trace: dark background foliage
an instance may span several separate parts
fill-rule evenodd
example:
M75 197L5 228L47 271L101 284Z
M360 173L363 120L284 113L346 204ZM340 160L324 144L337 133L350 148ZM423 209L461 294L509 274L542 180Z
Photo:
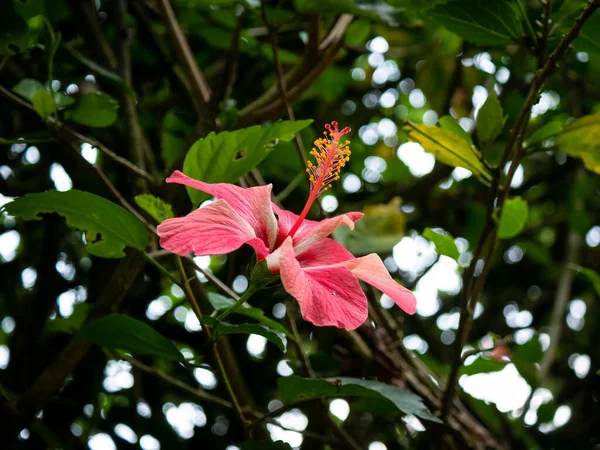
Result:
M202 179L254 185L269 183L285 208L300 213L309 189L300 155L333 119L351 127L352 156L342 178L312 211L312 217L357 210L366 212L353 234L338 230L335 237L357 255L378 252L394 276L418 294L418 314L409 317L368 288L370 319L355 332L315 327L301 319L295 304L281 288L258 292L249 302L301 338L298 347L289 339L286 353L256 335L236 334L220 339L218 350L247 420L254 420L287 402L279 381L286 376L366 378L414 392L445 425L397 411L379 397L308 401L285 413L278 429L271 417L253 428L252 439L281 438L303 448L511 448L600 448L598 316L600 241L600 117L597 79L600 75L600 16L597 1L553 0L320 1L148 0L6 0L0 8L0 202L51 189L88 191L136 212L115 227L130 239L109 248L125 257L111 260L93 247L104 240L69 227L58 206L43 206L41 221L25 221L7 209L0 218L0 434L3 448L180 449L187 448L234 449L250 437L240 425L208 341L179 286L176 260L160 250L151 229L169 213L161 204L146 208L135 195L150 194L171 205L176 216L188 213L192 205L183 187L164 184L165 176L212 151L194 142L211 134L290 120L314 119L265 137L259 129L227 141L213 153L235 159L238 151L249 155L239 174L213 163ZM166 356L133 351L127 354L72 338L84 322L118 312L136 319L172 341L190 362L183 364ZM186 260L184 270L203 310L210 313L212 294L244 291L254 255L246 247L231 255L196 259L204 274ZM471 138L490 178L444 161ZM504 205L506 220L527 221L507 238L496 238L497 207ZM76 209L92 208L103 223L115 226L117 214L87 196ZM139 331L146 347L149 337L137 324L111 329L110 338L130 342ZM427 127L421 137L408 123L442 126L456 140L448 147ZM515 161L512 189L504 204L504 162ZM511 209L516 195L527 201L528 213ZM144 250L167 269L163 272L144 257ZM469 314L464 284L473 288ZM463 340L472 356L460 359ZM470 332L462 326L475 313ZM251 321L236 314L231 323ZM435 160L414 141L437 155ZM451 392L459 376L461 388Z

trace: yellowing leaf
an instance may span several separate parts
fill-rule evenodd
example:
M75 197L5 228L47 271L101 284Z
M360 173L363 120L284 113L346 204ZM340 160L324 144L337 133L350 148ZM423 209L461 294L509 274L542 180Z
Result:
M379 253L389 252L398 242L404 236L406 220L405 216L400 207L401 203L400 198L395 197L387 204L378 204L366 206L363 210L364 215L362 219L356 223L355 229L351 231L346 227L340 227L334 231L334 237L355 255L363 255L374 252Z
M581 117L565 127L561 134L556 136L555 141L556 146L570 156L582 159L587 169L600 174L600 113Z
M476 149L468 144L464 138L448 130L435 126L430 126L408 122L407 132L409 140L418 143L428 152L433 154L440 163L454 167L462 167L469 170L477 176L486 180L491 180L491 176L483 164L478 158Z

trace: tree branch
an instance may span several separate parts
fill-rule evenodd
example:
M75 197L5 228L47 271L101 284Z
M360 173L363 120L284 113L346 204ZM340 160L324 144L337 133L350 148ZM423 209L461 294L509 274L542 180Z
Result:
M121 97L124 108L126 142L132 158L140 169L146 171L145 148L145 141L142 130L138 122L136 107L134 99L129 94L125 92ZM120 1L115 3L115 19L117 31L117 42L118 70L126 86L132 90L132 76L130 50L129 48L130 42L129 31L127 25L127 1ZM137 188L142 192L147 192L147 184L144 179L137 179Z
M56 126L58 130L62 131L73 137L77 138L80 142L85 142L96 148L119 164L123 166L135 174L144 178L153 184L156 184L156 180L151 175L128 160L120 156L101 143L88 137L87 137L66 125L58 122L52 117L47 118L50 123ZM32 105L19 97L15 95L3 86L0 84L0 93L2 94L10 100L34 112L34 110Z
M105 66L113 70L117 68L118 64L117 58L106 38L97 19L96 11L93 9L92 2L84 0L76 0L70 2L73 11L78 19L77 22L81 24L80 29L83 34L86 41L93 47L95 47L95 51L102 61Z
M478 240L472 261L463 278L463 292L461 306L461 316L454 354L454 360L448 380L443 402L441 418L446 421L454 399L461 363L462 348L467 340L476 300L483 287L489 264L494 252L496 241L495 237L496 227L493 217L494 212L498 211L499 216L509 191L511 182L521 159L525 153L522 143L532 108L538 95L539 90L546 79L556 69L558 60L562 57L572 41L576 38L584 23L600 5L600 0L590 0L569 32L565 34L556 48L549 56L543 67L538 70L532 82L524 105L510 134L499 165L492 173L493 177L485 223ZM481 280L472 291L470 286L480 254L486 244L488 248ZM517 149L504 183L505 188L501 189L500 182L501 172L515 149Z
M203 107L207 105L211 96L211 91L204 76L197 65L188 43L182 30L178 22L169 0L159 0L158 3L162 16L174 45L177 56L185 72L189 82L192 94L196 104L201 106L198 111L203 113Z
M283 78L287 86L291 86L287 91L289 101L292 102L303 94L333 62L337 53L342 46L344 34L353 19L351 15L343 14L332 28L329 34L320 44L318 57L313 57L311 52L307 52L300 63L290 70ZM243 127L261 123L266 120L272 119L285 110L285 104L278 91L278 87L272 87L252 103L241 110L238 116L238 123Z

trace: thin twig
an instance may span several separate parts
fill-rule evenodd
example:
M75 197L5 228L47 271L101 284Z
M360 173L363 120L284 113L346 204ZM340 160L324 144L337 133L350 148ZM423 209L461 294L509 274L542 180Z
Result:
M120 156L99 142L85 136L66 125L57 122L52 116L47 119L60 130L61 130L83 142L85 142L108 156L116 162L122 165L134 173L146 179L156 185L156 180L148 173L126 159ZM0 93L12 101L33 111L33 106L26 101L15 95L3 86L0 84Z
M542 31L541 36L539 41L538 62L538 66L541 67L543 63L546 59L550 30L551 0L541 0L542 5L543 9L542 18Z
M97 173L103 182L109 189L118 200L120 204L145 225L148 230L156 234L156 228L143 216L125 199L99 166L96 164L89 164ZM77 153L83 158L79 152Z
M216 341L213 346L213 353L226 388L243 427L245 426L246 420L240 404L230 381L218 348L217 349ZM190 281L186 273L181 257L175 255L176 265L183 283L181 285L194 313L200 322L202 322L203 314L200 308L190 285ZM205 324L201 324L209 340L211 339L212 334L209 328Z
M279 56L277 36L276 32L268 25L270 32L270 37L276 74L277 85L282 99L284 103L288 117L291 121L295 121L295 114L287 94L287 89L282 66ZM296 133L295 140L298 152L304 168L307 166L307 160L303 143L298 133ZM266 23L266 17L263 9L263 19Z
M0 137L0 144L6 145L19 144L36 144L49 143L56 142L56 139L52 138L25 139L5 139Z
M231 289L211 272L198 266L195 262L192 257L187 257L196 270L200 272L219 287L223 291L235 300L239 299L239 296Z
M144 178L153 184L156 184L154 177L128 160L120 156L101 143L82 134L65 125L61 125L60 128L69 134L90 145L94 148L96 148L116 162L122 165L134 173Z
M186 273L180 256L174 255L175 263L181 279L181 286L195 315L197 316L199 322L202 322L203 314L199 307L198 303L192 290L190 284L190 280ZM211 331L207 326L203 324L204 329L208 338L211 339Z
M292 68L284 77L286 81L287 91L289 101L293 101L306 91L333 62L338 52L343 45L343 37L346 30L352 21L353 15L342 14L327 36L319 45L320 54L318 58L314 58L307 53L298 65ZM249 126L277 116L280 112L285 109L285 105L277 87L272 87L253 102L241 110L238 115L238 125L243 126Z
M554 303L552 311L549 335L550 337L550 344L541 362L538 374L540 381L544 379L552 366L559 343L564 323L565 308L570 297L572 284L575 274L572 266L579 263L581 243L581 236L576 230L572 230L568 233L566 245L566 255L563 267L557 285Z
M124 108L125 128L126 140L132 158L135 162L136 166L145 171L146 169L146 162L144 153L145 141L142 130L139 124L135 101L127 92L123 92L121 98ZM133 91L132 82L132 76L129 32L127 24L128 3L124 1L120 1L115 3L115 19L118 37L117 42L118 71L121 76L126 87ZM137 179L137 186L141 192L146 192L148 188L146 181L143 179Z
M315 378L316 376L309 359L308 355L304 351L302 347L302 341L297 325L294 315L295 310L295 306L292 302L292 299L288 303L286 318L289 327L295 339L292 342L298 356L302 362L307 374L310 378Z
M79 150L77 145L69 139L66 139L66 141L73 151L76 157L83 159L89 166L93 168L102 181L111 192L121 205L124 208L144 224L145 227L152 233L156 234L156 227L153 225L130 204L123 196L102 170L98 164L87 162Z
M149 253L145 252L144 251L144 256L147 261L154 266L175 284L179 286L180 286L180 281L175 277L163 266L154 259Z
M229 379L226 369L223 363L222 359L215 343L214 347L214 355L216 360L227 390L232 400L235 409L239 419L244 428L247 422L244 413Z
M117 58L103 32L99 21L97 11L90 1L73 1L71 4L81 31L84 35L87 43L94 48L97 54L101 59L103 64L112 70L116 68L118 64Z
M172 385L177 387L191 394L197 398L204 401L229 409L233 408L232 403L217 396L211 394L201 389L195 388L156 368L149 366L134 358L127 355L113 353L113 358L124 359L136 367L143 371L153 375Z
M237 71L240 52L240 39L245 12L245 10L237 17L230 47L228 51L225 65L224 74L222 78L222 82L218 90L213 96L212 102L214 103L213 108L217 111L219 103L225 103L231 96L237 77Z
M287 93L286 83L282 65L279 56L277 36L276 32L267 21L265 10L263 9L263 20L269 29L274 62L276 73L276 79L278 88L286 109L286 112L290 121L295 121L295 114ZM295 139L296 147L303 167L308 167L308 163L304 146L299 133L295 133ZM325 215L322 206L321 199L317 197L316 202L319 208L321 216ZM309 179L308 174L306 174L306 178Z
M462 362L464 363L470 356L474 356L483 353L490 352L500 346L508 345L512 345L513 339L511 335L499 340L490 347L484 348L477 348L472 350L466 351L462 353Z
M158 3L163 19L166 25L172 40L178 57L186 73L194 99L202 105L208 104L211 96L211 91L204 76L197 65L186 38L178 22L169 0L159 0Z

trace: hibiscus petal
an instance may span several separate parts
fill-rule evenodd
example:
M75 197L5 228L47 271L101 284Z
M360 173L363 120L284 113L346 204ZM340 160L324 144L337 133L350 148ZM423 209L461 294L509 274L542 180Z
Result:
M248 188L242 188L233 184L223 183L212 184L199 181L185 175L179 171L175 171L165 182L183 184L214 196L218 199L224 199L253 229L257 238L261 239L270 250L274 247L277 234L277 222L271 206L271 197L272 185L261 186Z
M162 222L157 229L160 240L160 245L165 249L182 256L186 255L192 250L197 256L225 254L232 252L246 243L253 246L261 260L270 252L263 241L257 237L252 227L224 200L219 200L211 204L196 210L184 217L169 219Z
M387 295L403 310L409 314L414 314L416 311L416 298L412 292L398 283L390 276L389 272L378 255L374 254L369 255L340 263L343 266L347 268L357 277L363 281L375 287Z
M328 236L339 226L345 225L352 229L354 228L354 223L363 217L363 213L359 212L352 212L319 221L304 220L299 228L293 237L295 250L297 255L308 249L311 245L322 240ZM289 211L280 208L273 204L273 208L279 219L279 228L277 238L277 245L283 241L295 223L299 216Z
M318 326L334 326L351 330L355 329L365 322L368 316L368 309L367 300L355 276L347 269L341 265L333 266L323 266L302 269L294 254L294 250L291 239L287 238L280 248L280 262L281 278L284 288L298 301L303 318L308 321Z
M348 250L336 241L330 238L326 238L317 245L314 245L297 256L297 260L302 268L325 266L336 264L356 258L348 251Z

